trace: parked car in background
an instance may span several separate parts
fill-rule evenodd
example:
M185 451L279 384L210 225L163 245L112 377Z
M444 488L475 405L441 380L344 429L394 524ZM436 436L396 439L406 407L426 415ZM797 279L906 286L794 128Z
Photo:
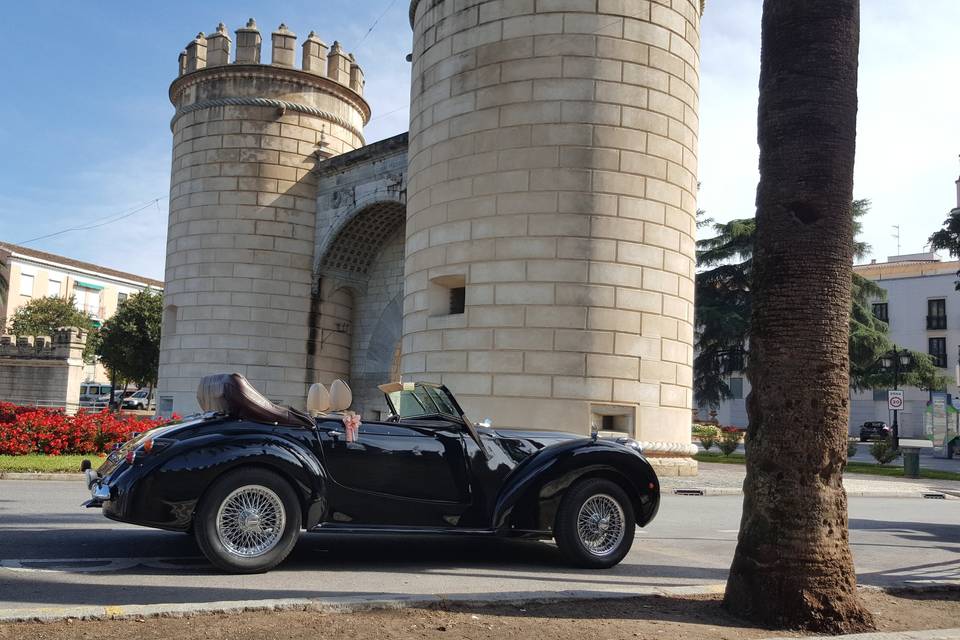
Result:
M144 410L149 409L154 402L153 394L148 389L141 389L131 393L123 399L122 406L125 409L129 409Z
M889 437L891 430L885 422L881 421L865 421L860 428L859 437L861 442L865 442L869 440L880 440Z
M87 382L81 384L79 402L81 408L87 408L98 409L107 407L110 401L111 385L105 383Z

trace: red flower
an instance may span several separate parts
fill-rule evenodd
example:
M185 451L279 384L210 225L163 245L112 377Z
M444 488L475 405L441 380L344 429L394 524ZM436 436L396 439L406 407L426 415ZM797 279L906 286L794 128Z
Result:
M114 442L128 440L132 433L145 431L167 423L165 419L148 419L103 411L93 413L82 411L70 417L60 410L21 406L0 402L0 454L15 455L38 453L51 455L74 454L100 454L108 451Z

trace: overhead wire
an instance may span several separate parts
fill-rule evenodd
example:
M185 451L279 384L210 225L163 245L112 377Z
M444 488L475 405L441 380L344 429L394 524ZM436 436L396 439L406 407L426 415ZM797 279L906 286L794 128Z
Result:
M132 210L106 216L96 219L100 221L94 224L85 224L64 229L19 242L18 244L23 245L75 231L82 231L99 228L132 216L150 207L155 205L160 213L159 202L169 196L160 196Z

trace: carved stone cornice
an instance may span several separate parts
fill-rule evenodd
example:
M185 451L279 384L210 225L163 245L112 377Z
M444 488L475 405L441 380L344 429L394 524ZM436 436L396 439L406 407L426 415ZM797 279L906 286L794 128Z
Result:
M364 125L371 119L371 109L366 100L350 88L323 76L295 69L263 64L234 64L203 68L179 77L171 83L169 90L169 99L174 106L178 106L182 95L187 88L199 84L215 82L233 77L273 80L281 80L302 85L316 91L331 95L353 106L361 115Z

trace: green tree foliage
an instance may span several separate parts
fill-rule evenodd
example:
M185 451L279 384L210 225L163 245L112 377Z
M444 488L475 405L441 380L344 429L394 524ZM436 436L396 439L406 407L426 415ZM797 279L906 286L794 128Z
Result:
M697 242L697 265L701 270L696 277L695 327L696 355L694 361L694 392L697 404L715 407L732 395L725 379L726 374L743 366L729 355L741 353L745 344L751 315L750 292L752 252L755 224L753 218L712 225L717 236Z
M88 331L87 344L84 353L84 360L91 363L96 353L97 329L90 316L76 309L74 297L62 298L50 296L35 298L17 309L12 317L7 331L13 335L34 336L52 336L57 329L65 327L75 327Z
M929 238L929 243L932 251L945 250L953 257L960 257L960 207L952 210L948 217L943 224L943 228L932 234ZM955 282L955 288L960 291L960 279ZM960 270L957 274L959 279L960 278Z
M715 408L731 395L725 376L743 369L743 359L739 354L746 352L751 310L751 278L753 249L756 226L753 217L712 224L716 236L697 241L697 262L695 323L696 356L694 362L694 392L697 405ZM893 348L888 336L888 324L873 316L872 301L885 299L887 292L874 282L854 273L852 280L852 296L849 345L851 386L857 390L893 387L893 375L878 369L877 363L882 355ZM900 376L900 384L925 389L941 389L946 383L946 378L939 374L930 357L924 353L912 352L914 365ZM859 199L852 202L855 235L860 233L863 217L870 209L869 199ZM857 241L854 247L855 258L861 259L871 250L868 244ZM699 224L704 227L710 221L701 217Z
M162 295L149 289L131 296L121 303L115 315L105 322L101 330L98 353L103 364L119 382L132 382L139 385L152 387L156 385L158 375L161 319L162 315Z

